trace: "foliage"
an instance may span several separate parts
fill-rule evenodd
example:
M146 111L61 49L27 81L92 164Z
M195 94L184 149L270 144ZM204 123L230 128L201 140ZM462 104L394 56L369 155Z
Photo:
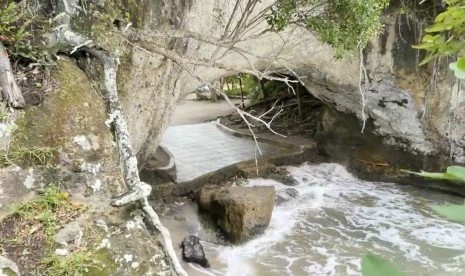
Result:
M14 214L25 220L31 221L31 225L37 222L42 225L49 240L51 240L59 227L68 216L73 216L81 211L83 206L74 204L70 202L68 193L60 190L56 184L52 184L46 188L43 194L39 197L33 200L21 204L14 207Z
M25 29L27 24L22 25L19 29L15 25L15 23L21 20L22 16L15 2L10 2L0 9L0 35L12 41L12 43L16 43L20 41L25 38L28 34Z
M267 21L275 31L281 31L291 24L301 25L311 30L324 42L335 48L337 58L345 54L356 49L364 48L373 37L377 36L382 27L380 20L381 13L389 4L389 0L331 0L327 1L315 0L278 0L268 16Z
M452 221L459 222L465 222L465 205L432 205L431 207L435 212L444 217Z
M423 171L419 173L404 170L404 172L410 173L424 177L428 178L444 180L449 180L465 182L465 167L459 166L449 166L445 173L437 173L425 172ZM459 222L465 222L465 205L432 205L431 207L435 212L444 217L452 221Z
M405 274L399 271L390 263L382 258L372 254L368 253L363 256L361 263L362 269L362 275L365 276L400 276Z
M402 171L409 173L428 178L446 180L465 181L465 167L459 166L449 166L446 171L445 173L438 173L421 171L420 173L404 170Z
M422 65L427 63L438 57L449 56L459 56L458 62L451 66L451 69L455 71L458 78L465 78L465 60L463 56L465 55L465 6L463 6L463 0L445 0L444 2L448 5L447 9L438 15L435 19L434 24L425 30L427 34L423 36L421 44L413 46L415 47L413 48L426 50L428 54L424 60L420 64Z
M85 211L87 206L70 201L68 193L60 189L57 184L51 183L40 196L30 201L22 203L14 207L14 217L18 219L16 221L15 238L3 242L14 242L18 245L26 245L25 240L30 239L40 241L41 236L45 236L45 248L36 244L37 248L31 249L34 253L39 254L45 253L43 258L37 267L37 272L41 271L46 273L37 273L40 275L82 275L89 268L96 266L91 252L84 248L80 248L63 257L57 256L54 252L54 237L59 229ZM44 252L37 252L33 250L44 250Z
M229 96L239 96L241 91L239 84L239 75L234 75L224 78L225 87L224 85L223 89L224 87L224 92ZM249 74L241 74L242 90L244 94L245 95L249 95L253 93L257 86L257 84L254 79L254 76L253 76Z
M58 148L46 147L37 147L27 148L18 146L14 146L7 151L0 152L0 164L4 166L8 166L18 162L29 166L36 165L45 165L54 157L58 150Z
M50 25L50 23L47 19L32 15L28 7L22 9L12 0L8 0L0 4L0 38L7 41L10 45L7 49L12 56L25 58L34 61L46 59L48 56L47 52L42 44L33 45L36 38L40 37L40 34L34 34L32 30L34 26L35 29L42 28L46 25Z
M95 263L94 254L87 250L81 249L76 251L69 255L61 257L54 254L50 254L46 259L45 257L44 263L47 267L44 275L57 276L72 276L83 275L88 272L89 268L93 268L100 269Z

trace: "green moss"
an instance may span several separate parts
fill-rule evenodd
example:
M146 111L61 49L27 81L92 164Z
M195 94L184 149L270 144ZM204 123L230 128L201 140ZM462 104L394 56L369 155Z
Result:
M58 84L57 88L48 95L42 106L30 107L18 124L19 128L15 133L15 140L21 145L28 147L50 147L54 148L63 146L66 143L72 141L74 136L96 132L107 131L104 126L105 116L105 107L98 93L94 91L87 76L76 65L72 60L67 59L63 59L58 63L59 69L54 74L54 78Z
M113 275L117 268L115 263L108 252L104 249L99 250L93 254L93 259L100 265L97 267L90 267L85 275L90 276L108 276Z

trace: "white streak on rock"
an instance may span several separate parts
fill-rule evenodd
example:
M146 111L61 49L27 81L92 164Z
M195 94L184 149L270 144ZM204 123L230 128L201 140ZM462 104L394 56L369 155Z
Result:
M132 261L133 259L133 255L129 254L127 254L123 256L126 262L127 263Z
M28 174L24 182L24 186L29 189L32 189L34 186L35 179L33 174L33 170L31 167L28 172Z
M87 151L92 149L91 145L88 138L86 136L82 135L81 135L73 138L73 142L79 145L82 149Z
M102 187L102 182L98 179L96 179L96 180L89 184L90 185L88 185L91 189L92 187L93 193L100 191Z
M99 245L98 244L97 249L108 248L112 247L111 246L111 245L108 239L103 239Z

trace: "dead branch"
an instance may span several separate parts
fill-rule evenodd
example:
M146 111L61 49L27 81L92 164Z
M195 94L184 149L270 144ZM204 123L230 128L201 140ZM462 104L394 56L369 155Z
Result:
M293 80L288 77L278 77L271 75L271 72L263 72L256 70L244 69L233 66L228 66L222 63L211 60L200 60L185 56L181 56L175 52L150 42L144 41L140 41L136 44L137 43L127 40L126 40L128 44L133 46L148 53L152 53L158 54L167 58L173 61L178 64L186 64L197 65L214 68L222 69L229 72L238 73L245 73L257 76L259 79L263 79L274 80L284 82L288 84L291 83L297 83L299 80Z
M16 108L23 108L25 105L25 100L14 78L14 77L9 59L6 49L0 40L0 83L2 94L3 100L10 106Z

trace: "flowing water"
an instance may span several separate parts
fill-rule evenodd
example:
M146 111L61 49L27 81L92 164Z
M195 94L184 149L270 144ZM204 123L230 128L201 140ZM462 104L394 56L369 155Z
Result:
M288 167L289 173L300 183L295 187L299 192L299 197L274 208L270 225L264 234L242 245L236 246L225 246L207 242L203 243L207 256L213 267L207 270L191 265L186 267L192 275L360 275L360 258L367 251L385 257L410 275L465 275L465 225L450 222L434 214L428 205L446 203L462 203L463 199L431 191L387 183L377 183L361 181L349 174L342 166L335 164L320 164L318 165L302 165L298 167ZM271 180L251 179L248 186L274 185L278 191L290 187ZM207 233L201 228L199 234L204 240L208 240Z

